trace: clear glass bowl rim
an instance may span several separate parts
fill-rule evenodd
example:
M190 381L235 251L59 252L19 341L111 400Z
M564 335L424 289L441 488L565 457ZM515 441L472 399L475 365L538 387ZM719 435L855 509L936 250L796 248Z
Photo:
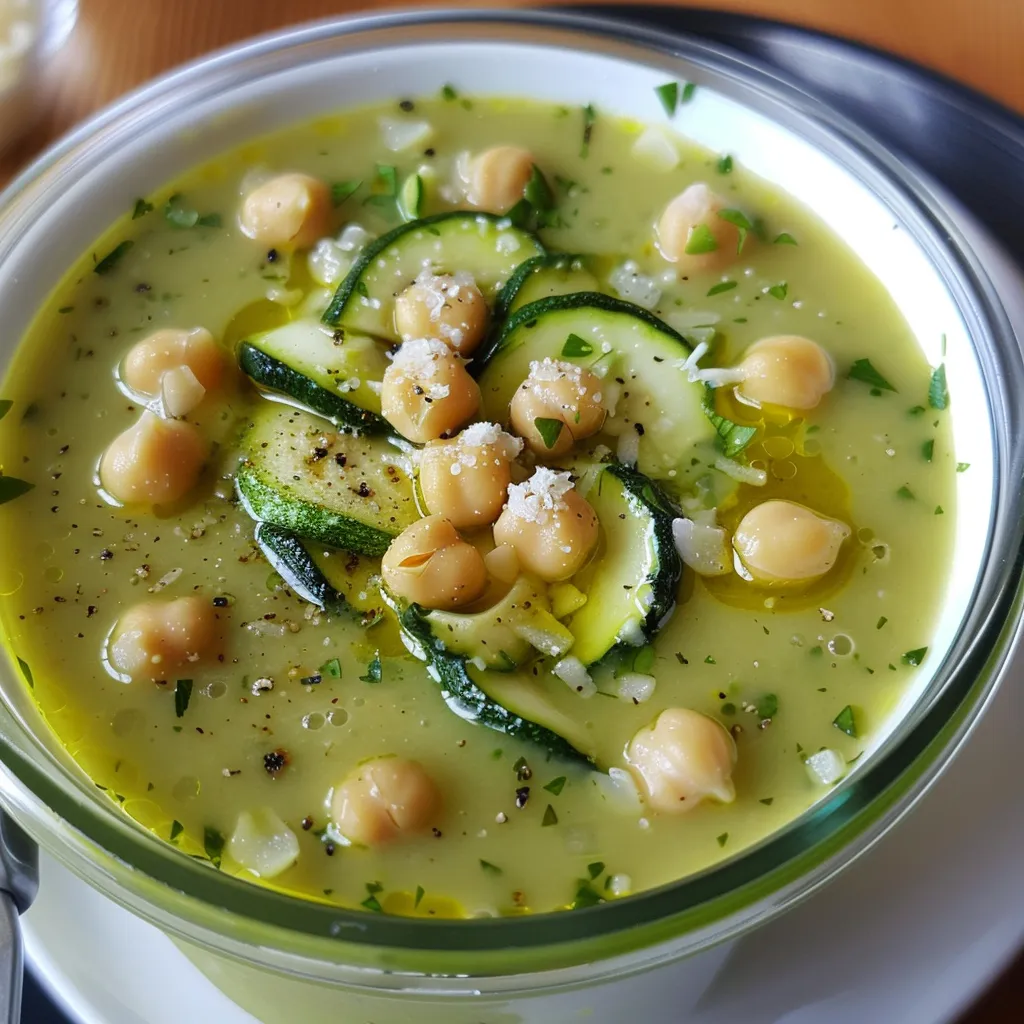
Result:
M112 129L143 129L155 107L181 86L227 89L298 57L304 47L329 47L372 36L373 45L408 44L412 29L449 25L480 39L506 39L510 32L654 61L669 69L680 58L743 91L751 101L767 97L787 105L796 123L882 195L937 265L966 320L981 361L989 397L995 458L993 522L986 561L977 581L974 603L922 703L854 778L789 826L725 862L677 882L586 910L509 918L448 921L397 918L345 910L288 897L209 869L127 823L116 808L101 809L76 797L72 788L48 776L19 744L0 734L0 757L9 772L0 799L47 848L73 865L82 858L105 862L123 901L145 914L146 903L162 908L161 923L178 919L187 938L204 928L213 949L219 934L339 964L351 959L354 946L390 951L393 969L420 962L403 954L574 950L553 960L531 955L517 962L517 971L633 950L702 929L719 939L764 918L754 905L774 897L770 914L811 891L868 847L932 784L969 733L994 690L1019 624L1024 537L1020 480L1024 478L1023 369L1014 334L992 284L940 201L920 178L872 138L774 72L704 41L665 36L622 22L562 12L438 10L335 19L277 33L196 61L125 97L74 131L23 172L0 196L0 260L12 214L33 194L44 194L56 168L97 156Z

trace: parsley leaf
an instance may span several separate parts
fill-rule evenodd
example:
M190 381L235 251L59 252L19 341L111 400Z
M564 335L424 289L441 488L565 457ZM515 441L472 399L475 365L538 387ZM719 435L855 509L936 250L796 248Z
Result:
M894 392L898 390L875 368L869 359L863 358L855 361L852 365L847 375L848 379L856 380L867 384L873 387Z
M590 880L595 880L605 871L605 864L602 862L595 862L588 864L587 868Z
M342 677L342 670L340 662L338 658L332 658L320 667L320 673L329 677L337 679Z
M446 84L442 86L441 94L443 99L450 102L455 100L458 96L457 92L451 84Z
M132 214L132 220L138 219L146 215L154 209L153 205L143 198L138 198L135 202Z
M16 477L10 476L0 476L0 505L4 504L21 496L34 488L34 484Z
M592 104L587 104L583 109L583 127L582 144L580 154L580 158L586 158L589 153L589 149L593 128L596 121L597 113Z
M566 777L561 776L554 779L543 787L547 791L551 792L554 795L560 795L566 783Z
M481 858L479 862L482 869L487 873L494 875L499 875L503 874L503 869L496 865Z
M418 908L418 907L422 900L425 895L425 891L423 887L418 885L415 893L414 908Z
M970 468L970 463L964 462L959 462L956 466L956 472L959 473L965 472L966 470Z
M798 245L796 239L790 234L786 232L782 232L773 240L773 244L779 244Z
M554 207L554 196L543 174L534 163L531 168L531 175L523 191L524 198L538 213L548 211Z
M26 661L19 657L17 659L19 667L29 687L34 689L34 679L32 671L30 667Z
M778 699L775 694L770 693L763 696L757 701L756 708L757 713L760 718L765 719L773 718L778 713Z
M184 830L184 826L176 819L172 821L170 830L169 839L170 842L174 843Z
M774 298L781 301L785 299L788 293L788 286L786 282L782 282L768 288L768 294Z
M176 681L175 694L175 709L176 717L180 718L183 717L189 705L193 688L193 680L189 679L180 679Z
M724 847L727 842L729 837L729 833L725 832L717 836L716 840L719 846L720 847Z
M367 667L367 673L359 677L361 681L372 684L376 684L382 682L382 667L379 652L376 652L374 657L369 663Z
M331 194L333 206L337 207L341 205L357 191L363 184L363 180L347 180L331 184Z
M0 421L8 414L14 403L13 400L0 400Z
M128 251L133 247L134 243L132 240L125 240L118 244L113 250L95 264L93 272L102 276L108 274L113 270Z
M843 708L832 722L833 726L852 738L856 738L858 733L854 710L849 704Z
M556 825L558 822L558 817L552 805L548 804L544 813L542 821L542 827L546 827Z
M902 663L914 667L918 667L923 661L928 651L928 647L921 648L909 651L902 655L901 659Z
M571 909L575 910L595 906L605 902L602 896L592 888L588 880L582 880L579 884L576 892L574 901L571 905Z
M712 286L706 293L707 297L710 297L733 289L737 287L737 282L733 280L726 280L718 283Z
M562 357L584 357L593 353L594 349L592 344L574 333L570 333L567 338L561 351Z
M679 87L677 82L669 82L655 88L656 93L666 113L669 117L673 117L679 101Z
M724 175L731 173L733 169L733 156L726 154L719 159L716 166L718 173Z
M922 443L921 451L923 459L927 462L932 462L934 453L934 439L930 439Z
M534 425L540 435L545 446L548 450L552 449L557 442L565 424L561 420L551 418L539 417L534 419Z
M681 104L690 102L695 94L697 88L696 83L690 82L684 84L680 94L679 103Z
M930 380L928 394L928 403L931 408L939 410L946 410L949 400L945 367L943 362L933 372Z
M905 500L915 500L915 495L906 483L896 491L897 496Z
M684 251L689 255L699 255L713 252L718 249L718 243L707 224L700 223L691 228Z
M736 226L738 230L738 240L737 251L738 255L742 251L748 232L754 229L754 225L741 210L734 209L723 209L718 211L717 216L721 219Z
M750 443L757 432L757 427L740 425L717 413L715 409L714 389L706 385L703 400L704 413L714 427L722 443L724 453L727 457L731 458L743 451Z
M219 831L208 826L204 828L204 849L207 856L216 868L220 869L223 850L225 843L225 838Z

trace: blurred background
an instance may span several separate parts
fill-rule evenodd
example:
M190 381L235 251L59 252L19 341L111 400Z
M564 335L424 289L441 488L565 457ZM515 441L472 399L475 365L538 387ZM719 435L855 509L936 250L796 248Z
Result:
M19 168L67 130L126 91L179 64L242 39L301 21L363 11L426 5L417 3L361 0L0 0L0 185L6 184ZM1024 0L705 0L699 7L776 19L868 44L954 78L1024 116ZM1024 1018L1024 960L1023 956L964 1019L963 1024L1015 1024ZM29 981L23 1017L25 1024L48 1024L64 1020L49 1009L38 987ZM448 5L444 6L542 6L532 0Z

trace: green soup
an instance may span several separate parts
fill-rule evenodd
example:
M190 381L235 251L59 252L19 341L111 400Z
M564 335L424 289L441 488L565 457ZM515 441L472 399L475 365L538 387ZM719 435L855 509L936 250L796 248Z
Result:
M731 160L679 143L676 166L637 147L644 125L525 102L445 97L353 112L283 132L221 157L146 199L125 196L125 217L77 263L39 314L3 384L0 604L4 633L45 719L87 775L143 827L221 870L258 880L235 835L240 817L299 851L261 881L302 897L383 912L449 916L547 911L619 897L697 872L762 840L819 801L885 731L933 637L952 542L954 451L941 393L928 403L930 368L885 289L822 223ZM394 351L393 296L415 277L424 257L435 269L473 274L492 308L491 333L468 368L482 384L482 417L507 425L509 400L540 353L592 367L619 402L603 428L551 462L576 472L600 520L596 553L567 585L539 586L510 604L540 609L557 654L538 651L529 632L501 633L490 608L509 588L493 581L483 599L440 616L392 599L408 635L379 591L380 553L418 515L415 447L390 441L378 385ZM157 328L208 329L223 351L229 379L184 415L210 446L204 475L181 501L119 505L101 488L97 467L110 441L138 421L144 403L120 379L126 353ZM769 499L788 500L849 527L827 571L798 585L745 579L740 561L717 576L682 570L668 523L689 515L732 534L750 510ZM683 814L652 806L641 777L625 771L630 740L668 708L689 708L719 721L735 742L734 801L699 800ZM784 334L812 338L834 361L835 384L816 407L799 411L737 401L733 377L712 391L680 368L696 345L708 346L699 367L735 367L755 340ZM352 771L387 756L418 761L441 794L427 818L386 844L351 843L332 820L331 794ZM109 664L108 641L133 605L189 596L209 606L217 640L201 655L127 682ZM427 220L345 280L359 246L413 218L468 209L453 183L459 155L506 144L528 148L538 169L510 220ZM290 253L246 237L237 224L242 198L268 175L295 170L333 186L329 236L354 223L366 230ZM651 229L672 197L699 180L719 195L741 250L714 269L685 270L661 257ZM499 286L539 251L584 255L539 267L515 297ZM339 367L289 346L288 324L339 351ZM294 554L319 572L321 608L297 595ZM353 414L357 437L300 408L305 399ZM503 349L501 326L529 301L546 302ZM428 649L439 634L441 669L408 653L411 628ZM642 304L636 308L546 296L593 292ZM328 522L306 512L343 491L342 511ZM255 542L252 512L263 515L275 556ZM490 524L465 534L482 552L492 548ZM271 489L236 499L245 472ZM235 365L242 350L264 382L260 389ZM334 335L314 327L338 288L332 315ZM462 684L488 695L487 706L452 694ZM583 675L553 668L580 650ZM396 153L386 145L405 129L415 142ZM517 481L533 468L528 454L512 470ZM647 587L631 605L618 590ZM700 230L686 244L707 252Z

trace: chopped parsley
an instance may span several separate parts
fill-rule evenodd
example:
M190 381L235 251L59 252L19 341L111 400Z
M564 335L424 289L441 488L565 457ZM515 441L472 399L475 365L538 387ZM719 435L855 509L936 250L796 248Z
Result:
M712 286L706 293L707 297L709 297L729 291L737 287L737 282L733 280L726 280L718 283Z
M762 798L758 801L762 804L766 806L771 806L773 802L774 798L772 797L768 797L766 798Z
M104 257L97 262L93 269L94 273L103 276L113 271L120 261L124 256L134 245L133 240L125 240L120 243Z
M718 173L724 175L731 173L734 165L733 158L731 155L727 154L721 157L718 161L716 167Z
M573 903L571 905L571 909L576 910L595 906L605 902L602 896L590 885L589 880L581 880L578 886Z
M487 873L498 876L503 874L503 869L496 865L481 858L479 862L482 869Z
M929 463L933 461L935 439L930 439L922 443L921 451L923 459Z
M184 826L176 819L172 821L170 830L169 839L170 842L174 843L184 830Z
M680 94L679 101L680 105L691 101L696 91L697 85L691 81L684 84Z
M164 216L168 223L179 229L189 229L197 226L220 227L222 222L220 215L216 213L200 214L197 210L188 208L181 205L183 197L180 193L176 193L169 198L164 207Z
M320 667L320 673L324 676L337 679L342 678L342 670L340 662L338 658L332 658Z
M742 252L748 232L754 229L754 225L744 213L737 209L723 209L718 211L717 217L723 220L734 225L738 230L738 236L737 253Z
M913 667L919 666L923 661L928 651L928 647L923 647L918 649L912 650L905 653L901 656L902 663Z
M542 827L546 827L556 825L558 822L558 817L552 805L548 804L546 807L542 820Z
M180 679L176 681L175 694L175 709L176 717L180 718L183 717L189 705L193 688L193 680L189 679Z
M873 365L869 359L864 358L854 361L847 375L848 379L857 380L878 389L896 392L897 390Z
M26 493L34 488L34 484L12 476L0 476L0 505L15 499Z
M881 616L878 620L876 624L876 630L882 629L888 620L886 616Z
M943 410L947 408L949 400L945 367L943 363L938 366L931 375L928 392L928 404L932 409Z
M29 687L34 689L34 678L30 665L23 659L18 656L17 660L19 668Z
M588 874L591 881L595 880L605 871L605 864L602 862L594 862L587 865Z
M423 887L418 885L415 892L414 909L418 907L422 900L425 895L425 891Z
M717 413L715 409L715 396L713 387L706 386L703 401L703 407L705 414L715 429L722 444L723 450L726 457L731 458L743 451L753 439L757 432L757 427L738 424Z
M531 168L531 175L524 189L523 195L527 202L537 211L548 211L554 206L554 196L547 181L537 165L533 164Z
M926 410L924 406L916 405L918 406L911 407L908 411L908 415L913 416L919 416L923 414Z
M560 795L566 783L566 777L561 776L554 779L543 787L547 791L555 795Z
M453 101L458 98L458 93L452 85L447 83L443 85L441 92L442 98L447 101Z
M962 473L966 471L966 470L970 468L970 463L963 462L959 462L956 466L956 473Z
M799 244L792 235L786 232L782 232L773 239L773 244L786 244L795 246Z
M534 425L541 437L544 444L547 449L552 449L557 442L565 423L560 420L551 418L539 417L534 419Z
M906 500L915 500L915 495L906 483L898 489L896 493L899 498Z
M372 684L376 684L382 682L382 667L379 652L377 652L367 666L367 670L366 674L359 677L361 681Z
M656 93L666 113L669 117L673 117L679 102L679 85L675 82L669 82L655 88Z
M764 719L774 718L778 711L778 699L776 695L772 693L768 693L757 700L756 709L758 716Z
M718 663L716 661L711 655L705 656L704 663L707 664L714 665Z
M138 198L135 202L132 214L132 220L137 220L149 213L154 209L153 205L143 198Z
M729 833L725 832L717 836L716 840L719 846L720 847L724 847L729 839Z
M707 224L700 223L691 228L684 251L689 255L699 255L713 252L718 249L718 243Z
M367 898L360 903L361 906L370 911L378 913L383 913L383 908L380 903L375 894L371 893Z
M768 294L780 301L785 299L788 293L788 286L786 282L780 282L782 283L768 287Z
M340 206L356 192L363 184L362 180L348 180L331 184L331 190L332 203L336 207Z
M944 509L940 506L936 506L934 513L936 515L943 515L944 513Z
M220 869L223 850L225 843L225 837L216 829L208 826L204 828L204 849L207 856L216 868Z
M580 158L586 158L589 153L589 149L593 128L596 121L597 114L595 109L592 104L587 104L583 109L583 127L582 142L580 154Z
M852 738L856 738L858 733L854 710L851 705L846 705L833 720L833 726Z
M561 352L562 357L584 357L593 353L594 349L592 344L574 333L570 333L566 339Z

